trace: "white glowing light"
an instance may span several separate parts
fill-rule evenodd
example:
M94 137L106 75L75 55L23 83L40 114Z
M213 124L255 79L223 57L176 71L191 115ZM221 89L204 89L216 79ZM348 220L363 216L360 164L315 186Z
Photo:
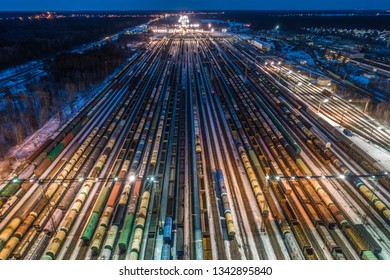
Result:
M180 16L180 17L178 21L181 25L183 28L187 28L189 25L189 20L188 16L184 15Z

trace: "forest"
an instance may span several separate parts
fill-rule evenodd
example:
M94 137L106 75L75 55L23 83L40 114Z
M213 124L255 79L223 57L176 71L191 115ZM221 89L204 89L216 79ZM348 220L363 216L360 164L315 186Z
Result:
M129 27L139 25L148 21L151 18L147 14L143 17L134 17L112 18L108 17L98 18L94 18L70 17L57 19L24 20L0 20L0 70L15 66L37 59L48 58L62 51L67 51L82 44L91 42Z
M4 96L0 101L0 141L0 156L4 156L12 146L20 143L28 136L41 127L55 115L61 121L65 120L71 116L94 94L93 87L102 83L105 79L124 66L127 60L136 50L126 46L137 44L142 37L135 35L121 35L118 39L80 54L76 53L65 53L58 55L53 59L47 59L44 66L47 74L38 80L30 81L24 86L25 90L16 92L7 88L4 92Z
M223 20L238 21L236 22L250 23L253 30L267 30L275 28L278 24L282 30L292 32L300 31L304 27L308 28L313 27L351 28L352 25L354 28L388 30L390 29L390 19L388 15L381 14L377 16L377 11L354 11L354 16L339 16L335 13L342 14L343 11L332 12L300 11L293 11L289 13L288 11L227 11L222 15L217 15L216 18ZM350 14L352 11L345 11L346 14Z

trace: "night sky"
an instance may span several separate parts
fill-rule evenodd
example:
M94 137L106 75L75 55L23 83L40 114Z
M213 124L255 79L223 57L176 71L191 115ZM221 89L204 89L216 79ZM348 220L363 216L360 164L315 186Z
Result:
M235 10L239 9L244 10L334 10L357 9L381 10L390 9L390 5L388 0L376 0L372 1L362 0L265 0L191 0L16 0L0 0L0 11L26 11L65 10L169 10L173 9L180 10L198 10Z

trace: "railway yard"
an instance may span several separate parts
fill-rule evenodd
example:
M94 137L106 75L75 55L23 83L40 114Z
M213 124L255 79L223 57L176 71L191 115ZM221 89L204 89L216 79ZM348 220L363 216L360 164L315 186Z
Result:
M0 186L0 259L50 260L69 259L115 260L240 259L320 260L390 259L390 179L386 169L336 128L331 122L350 129L389 153L390 133L384 129L376 129L377 125L346 101L334 96L331 101L321 87L311 84L309 79L291 71L276 58L271 59L248 42L228 34L187 33L155 36L145 47L140 47L124 69L54 137L49 139L25 161L21 167Z

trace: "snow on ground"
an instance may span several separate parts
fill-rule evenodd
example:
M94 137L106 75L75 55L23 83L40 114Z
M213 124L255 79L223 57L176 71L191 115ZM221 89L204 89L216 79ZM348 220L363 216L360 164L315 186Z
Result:
M4 79L17 73L24 70L35 66L40 61L32 61L25 64L20 65L0 71L0 79Z
M311 56L304 51L300 50L296 51L288 51L286 55L286 57L287 59L296 61L299 63L306 61L307 64L311 66L315 66L315 64Z
M54 117L47 122L44 126L28 137L20 144L13 147L10 151L5 158L0 161L0 178L5 178L22 163L22 161L30 155L47 139L51 136L55 135L60 124L58 117Z
M63 112L65 117L61 122L57 115L53 117L42 127L24 140L21 144L14 146L4 158L0 160L0 180L4 180L6 178L23 163L23 161L29 156L50 137L55 137L63 126L70 122L77 113L82 110L85 105L91 100L101 91L102 91L107 84L123 67L118 67L116 71L102 82L88 90L88 94L83 98L79 94L79 99L74 103L75 112L71 112L70 107L64 107Z
M369 154L383 166L386 170L390 170L390 153L379 147L368 142L368 140L357 135L353 135L353 136L349 138L357 145Z
M368 84L369 81L370 80L362 75L349 75L350 78L356 82L362 85L364 85Z
M292 65L294 68L308 72L310 72L315 75L319 76L323 76L325 74L315 65L317 67L313 68L310 68L306 66L299 64L292 64L290 61L286 60L283 62L288 65ZM313 78L315 78L314 76Z
M390 171L390 153L378 146L377 146L370 142L367 141L369 140L358 135L354 134L353 136L349 137L347 137L368 154L374 159L378 161L385 169ZM320 114L324 119L334 127L338 129L342 134L343 132L344 127L340 127L337 123L331 120L322 114Z

